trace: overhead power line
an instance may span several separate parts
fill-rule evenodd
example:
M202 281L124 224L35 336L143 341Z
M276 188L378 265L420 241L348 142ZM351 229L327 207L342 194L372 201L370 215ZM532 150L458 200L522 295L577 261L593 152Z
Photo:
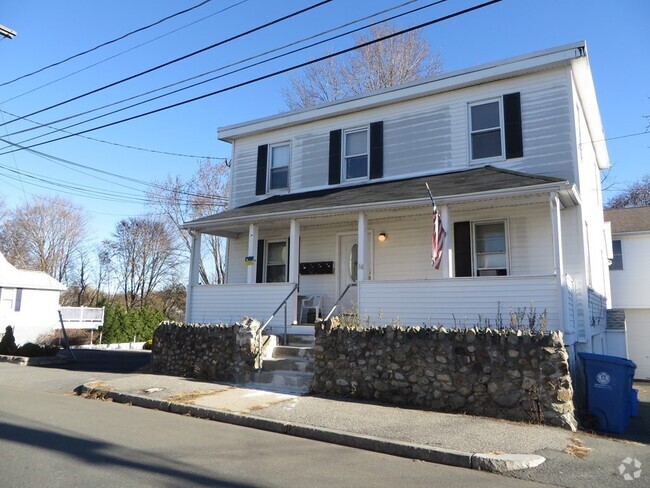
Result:
M208 3L213 0L205 0L194 6L175 13L148 25L139 28L123 35L100 44L94 47L70 56L66 58L48 65L26 74L17 77L11 80L1 83L0 82L0 87L13 83L17 81L31 76L79 57L124 39L139 32L146 30L173 18L191 11Z
M241 0L235 3L174 29L147 41L141 43L124 50L79 69L53 80L11 97L0 102L1 105L7 102L12 101L51 85L71 77L122 55L159 40L196 24L247 2L249 0Z
M116 179L140 185L156 190L168 190L165 186L158 183L143 180L127 176L96 168L73 161L36 150L26 148L27 151L37 156L50 161L72 167L84 169L103 175L109 176ZM215 201L215 203L222 205L226 203L228 198L216 195L209 195L193 192L179 190L175 190L174 193L188 197L203 198ZM108 182L129 189L137 191L141 191L140 189L127 186L95 175L91 175L77 168L75 171L91 176L99 180ZM17 170L15 173L20 174L24 174ZM0 138L4 142L8 142L1 138ZM6 166L0 166L6 169Z
M306 66L326 60L400 35L448 20L501 2L503 0L490 0L490 1L410 27L360 44L325 55L282 69L239 83L195 97L162 107L81 131L9 151L0 152L0 156L23 149L27 149L40 146L97 130L109 127L168 110L204 99L264 80L302 68ZM10 144L16 145L8 141L2 140Z
M185 55L135 74L74 97L36 111L29 114L23 117L11 120L2 125L8 125L24 118L32 116L69 103L118 85L145 75L176 63L187 59L258 31L309 11L331 2L333 0L323 0L315 4L248 30Z
M6 137L37 130L45 126L55 130L19 142L23 144L52 134L61 131L112 115L149 102L169 96L224 77L264 64L360 31L413 13L443 3L449 0L438 0L416 8L383 19L375 22L358 27L304 46L225 73L139 102L60 128L52 127L52 124L68 120L132 100L211 74L281 50L341 29L348 26L405 6L418 0L411 0L401 4L346 23L341 25L267 51L185 79L162 87L104 105L99 107L43 124L25 119L38 125L6 134ZM14 114L9 114L15 117L20 117Z
M227 160L227 157L223 157L200 155L187 154L153 149L124 144L84 135L80 135L79 137L101 143L111 145L128 149L141 151L172 156L196 159L204 159ZM28 141L54 133L58 132L71 133L64 128L57 128L47 124L41 124L29 119L24 119L39 126L35 129L46 127L53 129L51 132L23 141L17 144L22 144ZM0 115L7 114L18 118L18 115L12 113L4 110L0 110ZM2 149L7 148L13 145L10 143ZM14 134L7 134L3 137L7 137Z

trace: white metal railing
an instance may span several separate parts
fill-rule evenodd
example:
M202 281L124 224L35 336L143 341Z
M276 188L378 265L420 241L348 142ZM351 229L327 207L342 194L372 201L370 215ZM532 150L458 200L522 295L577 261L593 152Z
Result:
M102 307L95 308L89 307L60 307L61 316L64 323L69 326L88 325L89 328L103 325L104 317L104 308Z

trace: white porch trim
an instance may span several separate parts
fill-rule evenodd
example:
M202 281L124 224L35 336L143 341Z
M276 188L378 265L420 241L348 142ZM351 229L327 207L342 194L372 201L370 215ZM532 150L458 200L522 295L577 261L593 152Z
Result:
M199 283L199 269L201 253L201 247L202 233L197 231L191 231L192 242L191 243L191 256L189 274L189 280L186 295L186 301L185 322L190 324L190 308L187 304L191 303L194 289Z

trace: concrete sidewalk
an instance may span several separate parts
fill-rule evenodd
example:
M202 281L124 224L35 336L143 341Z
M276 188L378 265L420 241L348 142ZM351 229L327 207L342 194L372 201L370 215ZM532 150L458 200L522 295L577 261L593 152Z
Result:
M621 460L630 457L646 462L650 474L650 459L647 445L570 432L558 428L525 424L479 417L417 410L253 389L222 383L207 383L185 378L144 374L139 374L105 382L84 384L80 391L87 396L110 399L118 402L214 420L426 461L504 473L522 478L537 479L533 472L555 472L560 465L589 486L601 486L604 471L610 479L608 486L616 486L619 476L623 486L628 486L617 471ZM568 477L561 475L557 484L561 486L579 486L583 483L562 484ZM596 444L606 459L596 456L589 444ZM551 465L524 471L516 471L542 465L546 458L552 459Z

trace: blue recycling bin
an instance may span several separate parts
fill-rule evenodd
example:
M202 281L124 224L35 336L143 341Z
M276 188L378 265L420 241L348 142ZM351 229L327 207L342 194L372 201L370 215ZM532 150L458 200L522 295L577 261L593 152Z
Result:
M583 363L587 385L587 407L590 413L597 417L599 424L599 430L615 433L623 433L629 424L629 419L634 407L632 403L633 393L633 380L636 367L635 363L628 359L611 356L588 353L577 353Z

